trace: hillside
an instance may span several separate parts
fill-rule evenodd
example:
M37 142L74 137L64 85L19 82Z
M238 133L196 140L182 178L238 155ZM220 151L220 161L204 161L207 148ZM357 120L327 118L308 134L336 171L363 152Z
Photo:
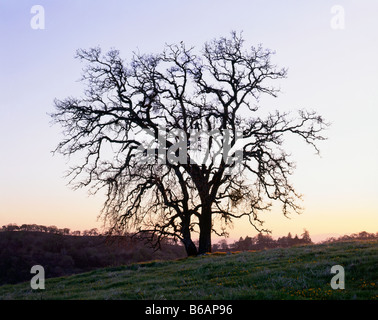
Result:
M156 261L145 263L136 263L119 267L104 268L81 274L58 278L46 279L46 290L32 291L29 282L15 285L5 285L0 287L0 299L7 299L378 299L378 240L371 241L354 241L271 249L253 252L245 252L229 254L219 253L198 257L167 261ZM329 284L334 275L329 271L333 265L342 265L345 269L345 290L333 290Z
M99 234L97 229L81 231L71 231L67 228L60 229L55 226L32 225L24 224L20 226L13 223L0 228L0 285L7 284L16 284L30 279L30 268L34 265L44 265L46 277L57 277L81 273L99 268L124 265L136 262L144 262L152 260L171 260L186 257L185 249L180 243L168 238L160 240L160 250L155 250L149 246L142 240L130 235L114 235L110 237L104 234ZM211 251L235 251L258 250L279 247L287 247L302 244L310 244L311 240L307 230L301 238L289 236L280 238L276 241L269 235L258 234L254 237L247 236L229 245L224 239L219 243L214 243ZM375 234L366 234L374 238Z
M123 265L132 263L157 259L169 260L186 256L182 246L167 241L163 242L161 250L155 252L152 248L145 246L143 242L130 237L122 236L109 238L101 235L81 236L35 231L1 231L0 236L0 285L18 283L30 280L30 268L34 265L44 265L46 277L56 277L81 273L99 268Z

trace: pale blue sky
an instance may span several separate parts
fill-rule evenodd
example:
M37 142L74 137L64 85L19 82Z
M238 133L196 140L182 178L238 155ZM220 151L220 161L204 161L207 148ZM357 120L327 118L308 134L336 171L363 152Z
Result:
M86 0L52 1L0 0L0 225L11 223L33 223L78 229L92 228L100 225L96 220L103 201L102 197L88 197L86 191L72 191L62 177L69 164L60 156L50 154L61 138L59 127L50 127L48 113L53 111L53 99L82 94L82 86L78 81L83 66L73 58L76 49L100 45L105 50L116 47L126 59L132 51L159 52L166 43L183 41L200 49L204 42L220 36L227 36L231 30L243 31L247 46L260 44L277 51L274 62L289 69L288 78L278 83L283 91L277 99L263 98L262 102L270 111L277 108L292 110L303 108L315 109L333 124L327 132L329 140L321 145L321 157L314 156L314 150L295 140L287 142L297 163L297 170L292 179L299 192L303 193L305 212L288 220L277 211L266 214L263 219L274 234L301 233L305 227L313 234L325 233L378 232L378 131L376 123L378 116L378 0L341 1L277 1L270 0L236 1L102 1ZM45 8L45 30L33 30L29 24L33 16L29 10L37 4ZM331 8L339 4L345 9L345 30L331 29ZM244 224L235 224L231 237L255 233L253 228L247 229Z

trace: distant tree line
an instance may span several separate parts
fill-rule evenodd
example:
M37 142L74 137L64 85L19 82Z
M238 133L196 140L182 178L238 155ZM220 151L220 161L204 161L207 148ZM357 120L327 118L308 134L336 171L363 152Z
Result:
M97 236L102 235L97 228L93 228L88 230L80 231L72 231L68 228L63 228L61 229L55 226L48 226L33 224L23 224L19 227L17 224L12 223L4 226L0 230L0 232L5 231L21 231L42 232L54 234L68 235L77 236Z
M378 232L374 234L375 233L369 233L365 231L361 231L363 232L355 233L354 233L350 235L345 235L335 238L337 237L331 237L322 242L322 243L341 242L345 241L362 240L373 240L378 239Z
M272 248L283 247L289 247L297 245L303 245L312 244L309 232L305 229L303 233L299 238L297 234L293 237L290 232L285 236L281 237L276 240L273 239L271 235L267 234L260 233L253 237L246 236L245 238L241 237L240 236L239 240L231 244L227 244L226 240L222 240L216 244L213 245L213 251L234 251L257 250L268 249Z
M293 237L289 231L288 236L279 237L276 241L268 234L259 233L254 237L246 236L243 240L243 237L229 245L225 239L213 245L213 251L222 251L220 252L233 251L258 250L275 248L279 247L283 248L298 245L305 245L313 243L308 231L304 230L303 234L299 238L297 234ZM329 238L321 243L325 243L349 241L353 241L373 240L378 239L378 233L370 233L363 231L358 233L354 233L350 235L344 235L337 238L333 237Z

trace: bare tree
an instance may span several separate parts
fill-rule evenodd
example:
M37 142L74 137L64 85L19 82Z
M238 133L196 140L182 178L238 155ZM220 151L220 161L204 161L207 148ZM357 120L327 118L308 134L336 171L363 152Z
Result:
M301 210L296 201L300 198L288 179L293 171L293 164L282 147L285 135L293 134L317 149L316 142L325 138L320 134L326 125L321 116L315 113L302 110L295 116L277 111L263 118L259 113L259 98L262 93L276 97L278 90L271 85L274 80L285 78L287 72L270 63L273 52L258 46L245 50L242 36L232 32L230 38L222 38L206 43L199 55L194 48L187 48L184 43L167 45L161 54L147 55L135 53L130 63L123 61L116 49L103 55L100 48L77 51L77 57L87 63L83 73L83 80L87 85L84 98L69 98L55 101L56 112L50 116L64 128L64 139L54 150L68 156L80 154L85 160L71 168L69 174L75 187L91 187L92 193L106 187L106 200L101 214L111 231L135 232L158 246L163 237L181 239L189 256L211 251L211 234L225 235L227 226L235 218L248 217L250 222L260 232L263 223L258 216L259 212L270 209L272 201L282 202L283 215ZM198 249L192 240L192 232L200 232Z

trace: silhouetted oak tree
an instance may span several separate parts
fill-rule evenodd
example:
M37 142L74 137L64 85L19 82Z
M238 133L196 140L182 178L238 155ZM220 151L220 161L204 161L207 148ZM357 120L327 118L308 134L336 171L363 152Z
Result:
M320 135L326 124L318 114L302 110L294 116L276 111L262 118L258 101L261 93L276 97L278 90L271 85L274 80L286 77L286 70L278 68L270 62L273 52L260 46L244 49L242 36L232 32L230 38L220 38L207 43L198 55L193 48L187 48L184 43L167 45L162 53L148 55L135 53L129 64L122 60L117 49L102 55L100 47L77 51L77 58L86 62L82 80L87 84L84 97L55 100L56 112L50 116L64 128L64 137L55 150L67 156L81 155L83 162L72 167L69 174L75 187L89 187L95 192L106 187L106 200L101 214L112 231L134 232L147 238L156 246L167 236L183 241L188 255L195 255L211 251L211 233L225 234L227 225L235 218L248 217L250 223L260 232L262 225L258 212L270 209L272 201L282 202L283 215L301 210L296 201L300 198L288 180L293 171L293 165L287 153L282 148L283 139L288 133L297 136L317 150L316 142L325 138ZM192 232L200 232L198 249L192 240ZM219 157L219 145L229 146L224 155ZM197 154L202 152L204 156L200 162ZM211 133L204 138L199 132ZM175 161L166 161L168 156ZM146 143L153 147L145 148Z

